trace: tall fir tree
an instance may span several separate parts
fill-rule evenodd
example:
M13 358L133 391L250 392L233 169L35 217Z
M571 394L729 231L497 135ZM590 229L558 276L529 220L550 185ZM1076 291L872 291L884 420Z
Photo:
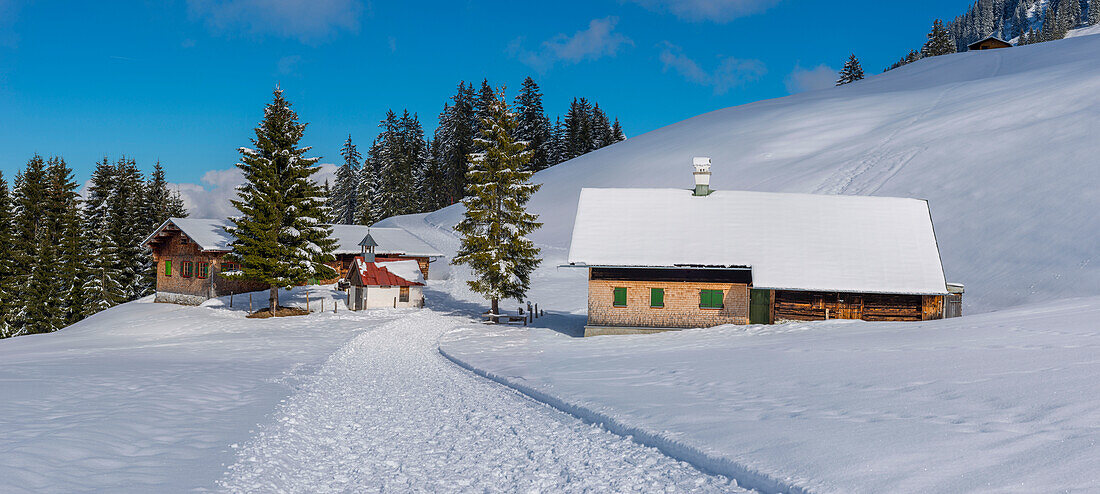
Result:
M362 163L362 157L349 134L340 153L343 158L343 162L336 172L335 184L331 192L330 208L332 212L332 222L338 224L355 224L355 212L359 209L357 204L360 174Z
M11 247L14 243L13 232L13 220L11 212L12 204L9 185L0 171L0 245L6 246L0 252L0 338L6 338L14 335L14 328L11 323L11 313L15 301L14 297L17 292L17 288L14 282L15 272L15 261Z
M851 54L849 58L845 63L839 74L836 86L840 86L864 79L864 72L858 59L854 54Z
M336 242L331 238L331 227L326 226L326 210L319 185L310 177L318 171L316 157L304 157L310 147L298 147L307 125L301 122L277 85L271 102L266 106L263 119L256 128L252 144L255 148L240 147L241 162L236 165L243 171L245 183L238 188L238 198L231 202L242 215L230 219L232 224L226 231L236 237L228 258L241 264L241 273L228 277L252 280L270 285L269 309L272 315L277 315L279 290L314 280L336 277L336 271L324 263L334 261L332 254Z
M60 209L48 202L56 196L51 193L52 184L46 161L38 154L29 160L25 169L16 175L12 209L14 216L12 248L16 266L22 267L13 278L17 290L12 318L15 335L48 333L63 327L64 319L60 305L64 302L57 299L58 285L53 277L57 275L57 268L52 261L57 259L59 251L56 234L52 229L57 222L56 212Z
M107 206L109 214L108 231L117 252L117 282L122 291L124 300L134 300L143 294L147 256L140 244L148 232L139 218L143 202L144 180L133 159L122 155L116 163L112 182L113 190L107 199Z
M1100 0L1088 0L1087 17L1087 24L1092 25L1100 24Z
M609 119L600 107L598 103L594 103L592 109L591 116L591 120L589 124L592 142L590 146L591 150L602 148L615 142L612 128Z
M568 160L568 133L565 124L560 117L556 117L552 131L552 135L551 139L553 143L552 150L552 164L555 165Z
M53 248L53 256L43 270L51 276L50 299L54 301L55 323L58 329L78 321L84 317L85 294L82 289L85 270L86 254L82 226L81 203L78 192L78 185L74 178L72 170L61 157L53 157L47 161L47 211L46 215L48 232Z
M592 107L585 98L574 98L563 121L565 128L565 138L563 162L593 150L592 121Z
M86 191L86 199L84 207L84 230L88 247L88 262L85 266L82 289L85 295L83 316L85 317L125 301L125 296L119 283L118 260L118 249L114 243L115 238L109 230L112 224L112 213L108 202L116 190L115 181L116 169L105 156L96 166Z
M541 186L529 182L533 172L525 165L530 157L523 144L514 137L518 127L515 115L509 110L503 91L490 102L487 118L482 122L482 131L479 144L483 151L470 156L468 195L463 201L465 208L464 218L455 228L461 238L461 245L451 263L468 265L474 272L476 278L467 282L470 288L490 300L492 313L499 314L499 300L510 298L521 300L529 288L531 274L540 263L539 250L526 236L541 226L537 216L525 211L526 203Z
M368 156L359 171L358 176L356 194L356 206L354 224L370 225L378 220L375 203L376 199L375 192L379 187L377 164L370 156L375 153L376 142L368 152Z
M397 190L400 195L400 207L399 214L407 214L423 212L425 204L418 192L421 188L419 182L430 160L429 147L417 115L405 109L399 121L398 173Z
M528 76L523 82L521 89L516 98L514 104L518 125L516 138L527 143L527 148L531 155L528 164L528 168L534 171L542 170L552 165L552 131L550 121L545 115L540 88L534 80Z
M613 142L619 142L625 140L626 138L618 118L615 118L612 127L612 132L614 140Z
M923 47L921 51L922 57L931 57L954 53L957 51L955 40L950 32L945 26L942 20L936 19L931 30L927 36L928 40Z
M474 141L478 127L475 106L476 92L471 84L460 82L451 104L446 106L439 117L439 124L436 130L432 145L441 173L443 188L446 192L445 205L452 204L462 199L465 190L466 178L467 156L474 151Z

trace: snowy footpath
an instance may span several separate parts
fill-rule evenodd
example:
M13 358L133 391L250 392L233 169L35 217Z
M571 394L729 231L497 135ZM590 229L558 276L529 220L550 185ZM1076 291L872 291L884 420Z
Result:
M218 485L229 492L517 492L744 492L726 477L706 475L691 466L530 399L510 389L470 373L441 356L436 345L440 335L471 321L426 310L408 312L406 316L367 331L343 346L298 393L286 401L249 443L239 445L238 459Z

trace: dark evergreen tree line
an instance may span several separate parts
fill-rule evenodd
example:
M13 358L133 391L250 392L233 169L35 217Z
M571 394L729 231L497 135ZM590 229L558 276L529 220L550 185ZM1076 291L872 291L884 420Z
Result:
M363 158L349 135L341 152L343 158L328 200L333 223L369 224L394 215L433 211L460 201L468 194L467 171L470 155L485 150L480 140L498 94L486 79L477 88L473 83L460 82L454 95L445 103L432 138L427 138L416 114L405 110L399 114L391 110L379 124L380 131ZM597 103L581 98L574 99L565 115L551 122L543 106L543 94L535 81L528 76L524 81L512 104L516 120L515 139L525 145L530 155L524 166L527 171L535 172L625 139L619 119L610 119Z
M149 294L154 289L155 275L148 255L139 245L142 239L167 218L187 215L181 196L169 189L162 167L157 163L150 178L145 179L132 159L124 157L112 164L107 158L97 164L84 199L80 198L72 170L60 156L44 159L36 154L16 176L10 188L0 174L0 242L5 248L0 250L0 337L52 332L106 308Z

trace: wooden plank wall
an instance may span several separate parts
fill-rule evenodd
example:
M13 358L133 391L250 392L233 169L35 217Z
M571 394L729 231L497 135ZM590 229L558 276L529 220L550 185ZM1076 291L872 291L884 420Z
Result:
M851 318L872 321L918 321L942 317L938 296L871 294L843 294L823 292L784 291L775 290L773 300L774 320L825 320L827 310L829 319Z

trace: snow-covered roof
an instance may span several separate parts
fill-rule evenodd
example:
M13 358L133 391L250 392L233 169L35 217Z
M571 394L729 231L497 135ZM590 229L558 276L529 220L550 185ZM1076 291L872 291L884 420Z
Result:
M945 294L946 286L930 213L925 200L900 198L731 191L717 191L703 197L693 196L691 191L676 189L602 189L586 188L581 191L568 260L569 264L593 266L662 267L689 266L729 267L750 266L755 288L850 292L914 294Z
M225 231L225 227L229 225L229 221L216 219L170 218L163 223L140 244L146 246L158 236L167 226L174 225L204 251L231 251L230 245L236 238Z
M418 257L443 257L442 253L411 233L401 228L379 228L356 225L337 225L330 225L333 229L332 237L338 242L333 254L359 254L362 250L361 244L368 232L377 244L375 251L380 254L413 256ZM235 237L225 231L225 226L231 226L228 220L212 219L171 218L158 227L152 234L143 241L141 245L147 245L153 240L170 224L174 225L199 246L203 251L228 251Z
M397 261L376 261L375 265L381 268L385 268L392 273L410 282L423 284L425 281L423 274L417 261L413 260L401 260Z
M366 286L404 286L423 285L424 281L417 262L413 260L386 262L367 262L361 257L355 257L355 267L359 272L359 280Z
M350 225L337 224L331 225L333 229L332 237L338 242L333 254L357 254L362 252L361 243L369 233L377 244L375 252L379 254L402 255L417 257L443 257L442 253L418 237L402 228L388 228L370 227L359 225Z

